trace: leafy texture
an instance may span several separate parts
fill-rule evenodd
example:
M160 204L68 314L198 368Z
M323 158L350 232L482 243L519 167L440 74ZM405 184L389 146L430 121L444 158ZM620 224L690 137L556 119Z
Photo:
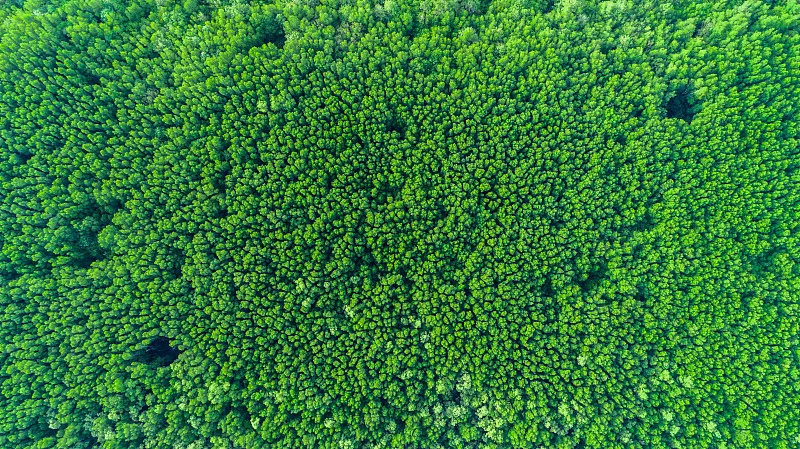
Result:
M800 446L800 35L800 9L796 1L740 2L433 0L299 0L290 2L39 0L0 5L0 436L0 447L17 448L791 448Z

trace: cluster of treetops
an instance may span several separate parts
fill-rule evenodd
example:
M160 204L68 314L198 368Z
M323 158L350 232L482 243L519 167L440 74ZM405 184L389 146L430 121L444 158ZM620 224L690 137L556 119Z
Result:
M212 448L733 449L800 448L800 2L790 1L526 0L12 0L0 5L0 448Z

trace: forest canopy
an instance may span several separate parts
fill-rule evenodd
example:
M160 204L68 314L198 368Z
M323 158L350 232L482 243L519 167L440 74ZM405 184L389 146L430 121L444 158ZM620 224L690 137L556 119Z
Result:
M0 448L271 448L790 449L800 447L800 5L791 1L514 0L10 0L0 6Z

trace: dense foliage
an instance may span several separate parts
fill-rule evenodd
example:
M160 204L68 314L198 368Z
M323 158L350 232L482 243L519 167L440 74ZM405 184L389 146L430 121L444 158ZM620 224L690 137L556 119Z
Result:
M16 0L0 8L0 448L58 448L797 448L800 444L800 8L798 1L378 0L280 0L276 3L217 0Z

